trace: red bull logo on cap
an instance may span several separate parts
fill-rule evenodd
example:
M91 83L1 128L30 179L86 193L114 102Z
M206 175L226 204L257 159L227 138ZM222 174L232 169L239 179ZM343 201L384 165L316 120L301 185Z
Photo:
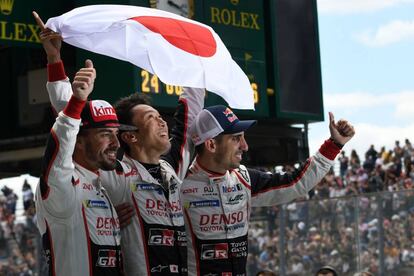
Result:
M223 112L226 117L229 121L231 123L236 120L238 119L237 116L233 113L231 109L227 108L223 111Z

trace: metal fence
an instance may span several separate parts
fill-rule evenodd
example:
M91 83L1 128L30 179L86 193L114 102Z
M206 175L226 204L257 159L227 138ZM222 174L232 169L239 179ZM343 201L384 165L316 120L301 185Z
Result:
M398 275L398 270L405 266L414 266L414 190L407 190L398 192L383 192L350 197L334 198L297 202L271 208L255 208L252 213L252 219L249 236L249 254L248 263L249 275L253 275L259 270L264 269L274 271L281 275L312 275L319 268L325 265L333 266L341 275L351 275L359 271L369 271L375 275Z
M287 275L312 275L316 270L324 265L334 266L341 275L352 275L358 271L367 270L376 275L399 275L397 271L403 266L414 266L414 189L397 192L385 192L349 197L302 201L279 206L252 209L249 236L249 246L248 267L249 275L254 275L260 270L271 270L282 276ZM45 262L41 253L41 240L31 217L23 223L15 223L12 232L0 234L0 275L46 275Z

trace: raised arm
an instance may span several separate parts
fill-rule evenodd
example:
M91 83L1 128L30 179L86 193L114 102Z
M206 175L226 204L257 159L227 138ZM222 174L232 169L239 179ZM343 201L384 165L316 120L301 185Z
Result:
M38 14L33 11L32 13L41 31L40 36L41 41L46 54L48 63L47 67L48 73L48 81L46 85L51 103L56 113L58 113L63 110L71 97L72 93L71 85L69 79L66 75L63 63L61 59L61 50L62 38L60 34L46 28L42 20Z
M299 197L305 196L326 174L332 166L335 158L345 144L354 136L355 132L353 126L343 119L335 123L333 114L329 113L330 122L329 125L331 136L320 148L318 152L292 173L281 174L277 173L274 174L266 173L251 169L247 169L251 180L252 206L266 206L282 204L289 202Z
M46 210L52 215L58 217L66 217L71 215L74 210L75 198L75 185L77 180L74 174L74 166L72 156L74 152L77 136L79 129L81 114L83 108L89 95L93 89L93 85L95 77L94 75L89 78L84 77L81 69L76 75L73 84L74 93L65 108L59 115L51 130L43 159L42 168L42 173L40 179L40 192L41 198L37 199L43 201ZM86 67L93 68L92 61L86 61Z
M162 156L162 159L168 162L174 169L180 179L184 178L190 163L192 155L194 151L194 146L187 133L188 128L192 123L197 115L202 109L204 105L205 90L197 88L189 88L185 87L183 93L180 97L174 116L175 125L171 131L171 149L166 155Z

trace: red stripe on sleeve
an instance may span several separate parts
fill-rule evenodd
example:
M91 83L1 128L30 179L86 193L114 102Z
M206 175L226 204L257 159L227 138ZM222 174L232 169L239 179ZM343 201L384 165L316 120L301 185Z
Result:
M48 180L51 168L56 158L57 154L59 151L60 144L56 134L52 127L51 132L51 138L54 140L55 144L55 148L53 152L52 156L47 166L46 173L45 171L44 181L47 186L47 190L45 194L43 195L42 196L42 200L46 200L48 197L50 190L49 183L48 185Z
M63 111L64 114L72 118L76 119L80 119L82 110L86 103L86 101L81 100L72 95L72 96L68 103Z
M82 214L84 225L86 237L88 249L88 253L89 269L89 275L91 276L93 275L92 262L92 261L91 242L90 237L88 225L86 216L84 207L82 204Z
M249 184L244 180L242 176L240 176L238 172L235 170L234 171L235 173L240 182L248 189L251 190L251 188Z
M137 216L139 221L141 233L141 239L143 242L144 251L145 257L146 266L147 274L151 276L149 260L148 255L148 249L146 244L145 241L146 240L145 235L144 223L141 215L140 212L137 201L136 200L133 193L131 193L131 197L133 202L136 213Z
M199 253L197 248L196 237L193 228L191 220L189 215L186 209L184 209L184 215L186 216L190 229L191 236L193 249L196 262L196 268L197 276L200 276L200 271L201 273L200 266L200 262Z
M53 240L51 235L51 231L48 223L46 219L45 218L45 222L47 231L50 244L50 249L51 261L50 259L51 264L50 266L52 270L51 273L52 276L56 276L55 263L55 257L54 253Z
M302 172L292 181L286 184L274 187L270 187L264 190L262 190L252 195L252 196L256 196L260 194L262 194L268 192L272 190L277 190L287 188L294 185L299 182L307 171L313 161L311 157L307 162L303 168Z
M64 66L62 61L56 63L50 64L47 65L48 76L48 80L49 82L53 82L66 79L67 77L65 71Z
M331 160L334 160L335 158L339 153L341 149L331 140L329 139L324 142L324 144L320 147L319 151L322 155Z

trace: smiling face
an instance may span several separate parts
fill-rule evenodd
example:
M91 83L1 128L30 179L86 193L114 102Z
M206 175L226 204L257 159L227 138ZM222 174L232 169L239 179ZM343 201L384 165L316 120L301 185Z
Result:
M221 135L220 139L216 139L216 149L215 153L213 157L216 164L221 168L227 170L238 168L242 159L242 154L248 151L248 145L246 141L244 136L244 132L236 134L229 134Z
M116 164L116 159L117 151L119 147L119 142L117 137L118 129L116 128L91 128L93 129L83 130L77 139L78 141L77 148L83 152L82 165L90 170L94 171L100 169L107 170L111 170L115 168Z
M133 115L132 123L139 129L136 132L137 138L137 142L129 146L131 147L138 146L139 148L150 150L160 154L162 154L168 151L170 147L170 144L167 124L162 118L158 111L149 105L142 104L134 107L131 111Z

